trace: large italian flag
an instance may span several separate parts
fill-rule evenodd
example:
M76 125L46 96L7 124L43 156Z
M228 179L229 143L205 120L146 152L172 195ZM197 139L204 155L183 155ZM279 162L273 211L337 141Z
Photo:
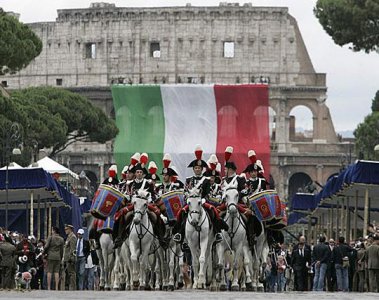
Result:
M120 171L124 165L129 164L130 156L137 152L149 154L149 160L154 160L161 168L163 153L170 153L172 157L172 164L176 166L182 180L192 175L192 169L187 167L190 162L195 159L194 150L197 144L201 145L204 151L203 158L206 162L210 155L215 153L223 166L224 161L224 151L227 146L233 146L234 152L230 160L236 162L238 174L249 164L247 153L250 148L257 152L257 158L262 160L265 170L265 177L269 176L270 145L268 117L268 85L113 85L112 90L117 125L120 130L115 142L114 155Z

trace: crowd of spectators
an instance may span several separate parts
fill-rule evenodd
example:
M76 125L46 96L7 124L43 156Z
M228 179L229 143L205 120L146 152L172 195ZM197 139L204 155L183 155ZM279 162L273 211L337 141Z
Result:
M262 280L265 286L265 291L270 292L297 291L361 292L379 292L379 229L372 225L370 235L347 244L343 236L339 237L337 241L321 236L315 245L307 243L305 236L299 236L298 243L289 245L284 243L273 248L265 265Z
M15 232L8 232L0 227L0 289L22 289L70 290L95 290L99 289L99 261L96 253L95 244L83 238L84 230L80 229L74 234L72 225L65 225L66 240L63 239L57 227L52 227L52 234L45 240L37 240L34 236L30 236Z

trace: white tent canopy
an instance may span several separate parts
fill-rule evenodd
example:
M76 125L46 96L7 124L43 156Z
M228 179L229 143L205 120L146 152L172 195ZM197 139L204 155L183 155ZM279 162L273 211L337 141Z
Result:
M66 174L71 175L74 179L79 179L79 176L64 166L60 164L48 157L45 157L36 162L37 166L38 167L43 168L43 169L52 174L57 173L62 174ZM32 165L28 166L32 168Z
M8 165L8 169L22 169L23 167L16 163L16 162L12 162ZM6 166L5 166L1 168L0 169L1 170L6 170Z

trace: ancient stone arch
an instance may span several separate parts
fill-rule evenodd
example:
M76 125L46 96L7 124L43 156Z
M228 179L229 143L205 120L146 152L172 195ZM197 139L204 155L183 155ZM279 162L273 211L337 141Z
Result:
M276 114L275 139L271 141L271 174L282 198L288 199L289 177L296 172L306 172L313 181L325 183L329 175L341 169L340 157L349 151L351 145L342 143L337 138L326 101L326 74L315 72L296 21L285 7L262 7L222 3L218 6L208 7L163 7L155 8L117 7L113 4L97 3L86 9L59 9L57 22L28 24L41 39L44 47L39 57L19 73L0 77L0 81L5 81L11 90L30 86L55 85L59 82L61 86L85 95L109 115L113 115L113 106L110 85L121 79L124 83L137 84L141 77L144 84L154 83L154 77L159 81L164 76L168 83L187 83L191 78L190 84L235 84L260 83L269 85L269 103ZM107 166L114 162L111 142L104 145L73 145L60 155L62 161L69 161L79 172L84 169L92 170L101 179ZM313 112L313 138L308 141L291 141L289 137L290 110L298 105L306 105ZM235 57L226 59L223 55L223 42L227 40L235 43ZM83 56L85 43L96 42L96 59ZM161 58L150 57L149 52L150 41L160 42ZM55 49L55 41L65 41L75 47L75 51L66 47L61 47L58 53ZM195 51L196 46L201 50Z

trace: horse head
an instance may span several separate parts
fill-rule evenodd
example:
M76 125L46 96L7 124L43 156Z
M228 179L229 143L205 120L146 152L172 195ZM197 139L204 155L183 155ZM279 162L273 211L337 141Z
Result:
M146 214L148 207L148 201L150 194L150 193L145 190L140 190L142 191L138 191L136 195L133 195L132 200L132 201L134 208L134 212L133 223L137 225L140 224L142 217Z
M187 195L187 202L189 209L188 213L189 217L189 221L191 225L196 226L198 225L201 219L203 208L202 210L203 199L201 199L201 196L198 189L191 189Z
M232 180L229 184L227 182L224 186L223 191L223 200L226 203L228 211L232 216L237 214L238 211L237 206L238 201L239 197L238 188L238 184L236 180Z

